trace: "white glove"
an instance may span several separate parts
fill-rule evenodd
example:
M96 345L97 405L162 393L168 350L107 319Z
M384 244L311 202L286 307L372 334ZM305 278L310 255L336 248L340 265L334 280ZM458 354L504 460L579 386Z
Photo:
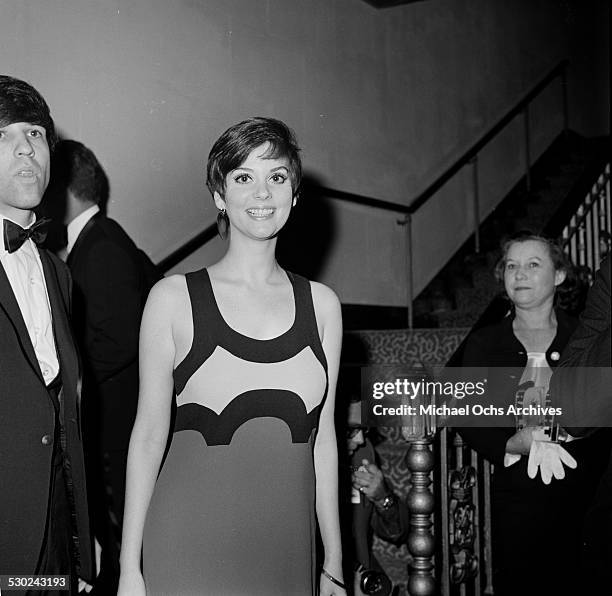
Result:
M530 450L528 462L528 474L531 479L536 478L539 468L542 480L546 485L550 484L553 475L558 480L565 478L564 464L573 469L577 468L577 462L560 444L551 442L541 429L533 432L533 439Z

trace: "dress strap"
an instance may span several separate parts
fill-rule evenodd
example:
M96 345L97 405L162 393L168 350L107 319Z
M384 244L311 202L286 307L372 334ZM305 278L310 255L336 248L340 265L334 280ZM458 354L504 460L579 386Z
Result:
M187 273L185 276L190 299L194 326L194 345L196 333L204 320L208 324L214 322L209 320L214 309L210 309L210 305L214 303L214 296L209 275L206 268Z
M192 316L193 336L191 348L185 357L174 370L175 391L179 395L191 376L212 353L215 348L212 338L216 337L220 320L215 316L216 310L210 306L214 303L214 297L208 273L205 268L194 272L187 273L185 277L191 306Z
M319 361L327 372L327 363L319 335L310 282L309 280L297 274L287 271L287 273L293 285L296 311L295 316L295 328L299 336L305 338L305 343L310 346Z

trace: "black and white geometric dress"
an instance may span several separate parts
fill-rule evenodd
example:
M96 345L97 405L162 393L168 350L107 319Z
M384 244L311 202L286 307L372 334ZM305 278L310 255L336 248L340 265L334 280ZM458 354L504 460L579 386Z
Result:
M176 406L171 442L156 485L146 520L143 549L144 571L148 594L233 596L252 595L315 595L315 553L316 533L313 446L321 408L327 393L327 364L318 333L310 286L307 279L288 273L293 289L296 316L290 329L274 339L257 340L238 333L225 322L219 310L206 269L186 275L193 317L193 344L188 354L174 371Z

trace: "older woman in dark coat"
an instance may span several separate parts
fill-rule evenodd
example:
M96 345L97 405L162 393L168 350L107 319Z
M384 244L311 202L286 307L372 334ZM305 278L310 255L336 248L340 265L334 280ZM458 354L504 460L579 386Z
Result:
M577 594L576 574L583 517L594 492L606 455L605 438L597 436L565 443L553 447L555 457L577 461L577 469L565 468L563 479L557 478L546 485L539 476L531 478L528 473L528 457L544 431L532 420L511 428L467 428L460 431L469 445L494 464L493 489L493 560L495 593L503 595ZM545 238L524 234L507 242L503 248L503 257L498 270L512 305L511 311L501 322L474 332L468 340L463 358L463 366L525 369L519 385L528 378L546 395L551 371L559 362L561 353L575 328L576 321L554 306L555 290L566 278L568 265L560 249ZM518 381L501 372L492 375L495 384L488 389L497 393L497 402L515 403ZM557 471L564 465L557 459Z

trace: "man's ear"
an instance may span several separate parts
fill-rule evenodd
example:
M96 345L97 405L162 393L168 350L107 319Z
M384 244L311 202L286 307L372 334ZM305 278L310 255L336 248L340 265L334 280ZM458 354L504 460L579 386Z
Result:
M213 195L214 201L216 206L218 210L224 210L226 209L226 205L224 200L221 196L216 190Z

